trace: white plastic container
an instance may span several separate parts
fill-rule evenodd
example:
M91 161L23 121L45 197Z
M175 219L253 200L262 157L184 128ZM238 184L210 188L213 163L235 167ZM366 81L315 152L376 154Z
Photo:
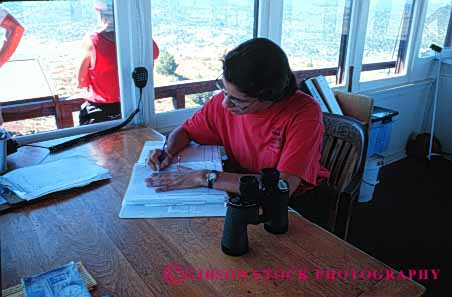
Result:
M357 202L368 202L372 200L375 188L375 187L379 182L379 173L380 169L383 165L383 157L378 155L373 155L375 156L369 157L366 161L365 167L364 169L362 181L360 189L360 194Z

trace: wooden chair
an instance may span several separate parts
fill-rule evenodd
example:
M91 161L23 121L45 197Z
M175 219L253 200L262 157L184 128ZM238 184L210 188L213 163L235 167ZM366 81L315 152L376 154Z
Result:
M367 145L367 135L365 127L357 120L353 118L329 113L324 113L324 124L325 128L322 151L321 164L329 170L331 174L328 182L337 192L337 196L330 211L328 226L331 232L335 233L346 240L348 236L348 232L351 218L352 211L359 195L360 186L366 157Z

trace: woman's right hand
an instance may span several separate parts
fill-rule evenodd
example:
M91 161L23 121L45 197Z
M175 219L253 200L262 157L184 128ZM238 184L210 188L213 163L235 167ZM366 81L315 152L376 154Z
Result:
M172 163L173 157L167 152L160 149L157 149L149 151L148 157L146 163L148 166L154 170L158 171L167 167Z

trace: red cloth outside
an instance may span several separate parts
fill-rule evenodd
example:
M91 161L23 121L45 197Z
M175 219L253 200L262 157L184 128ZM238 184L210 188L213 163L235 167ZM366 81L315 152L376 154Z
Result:
M116 48L115 42L104 37L99 33L95 33L90 35L94 50L95 56L95 64L90 68L88 73L89 81L89 85L90 97L86 100L96 103L115 103L120 101L120 96L118 72ZM156 43L153 40L153 57L155 61L159 54L159 49Z

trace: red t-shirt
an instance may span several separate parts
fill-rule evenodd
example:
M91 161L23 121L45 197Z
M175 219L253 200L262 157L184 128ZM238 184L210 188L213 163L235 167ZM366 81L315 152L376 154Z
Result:
M90 35L95 55L95 64L89 70L88 76L89 78L89 86L90 96L88 100L95 103L114 103L119 102L120 98L117 61L116 48L115 42L106 38L99 33L95 33Z
M86 100L96 103L114 103L119 102L120 96L118 72L117 61L116 46L115 42L103 36L99 33L95 33L90 35L95 55L95 64L90 68L88 73L90 97ZM155 60L159 55L159 49L156 43L153 40L153 59Z
M321 166L320 161L324 127L322 113L318 104L309 96L304 93L297 91L292 97L272 105L262 112L242 115L234 115L222 106L223 93L215 95L190 119L184 123L183 127L189 135L191 139L201 144L208 144L223 145L229 158L236 162L243 168L253 173L257 173L264 168L276 168L281 172L299 177L302 181L298 191L311 189L329 176L329 172Z

